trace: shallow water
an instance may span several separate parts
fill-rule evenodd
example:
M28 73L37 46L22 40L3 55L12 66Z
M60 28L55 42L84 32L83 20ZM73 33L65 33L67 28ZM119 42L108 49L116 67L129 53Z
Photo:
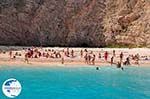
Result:
M45 68L37 67L23 67L5 66L1 66L0 69L0 86L7 79L11 78L15 78L21 82L22 86L22 90L21 94L15 99L150 99L150 67L126 67L124 71L117 69L114 67L103 67L99 70L98 71L93 67L43 67ZM0 89L0 99L7 99L7 97L3 95L2 91Z

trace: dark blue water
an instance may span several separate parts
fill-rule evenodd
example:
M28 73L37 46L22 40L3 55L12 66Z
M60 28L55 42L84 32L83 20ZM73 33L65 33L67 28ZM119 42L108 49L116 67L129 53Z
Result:
M23 67L5 66L1 66L0 69L0 85L2 86L3 82L8 79L11 78L15 78L20 81L20 82L22 86L22 90L21 94L15 99L150 99L150 68L148 67L126 67L124 71L117 69L114 67L103 67L98 71L93 67L72 67L74 68L66 67L42 67L44 68L36 67ZM0 99L7 99L7 97L3 95L2 90L0 90Z

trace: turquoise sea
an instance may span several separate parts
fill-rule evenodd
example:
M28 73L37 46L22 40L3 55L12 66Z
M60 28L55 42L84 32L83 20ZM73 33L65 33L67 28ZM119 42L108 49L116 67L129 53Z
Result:
M3 82L8 79L10 78L14 78L18 80L21 84L22 86L22 90L21 94L15 99L150 99L150 67L125 67L125 70L123 71L114 67L108 67L110 66L103 67L102 66L100 70L96 70L95 67L42 67L24 67L18 66L20 67L12 66L0 66L0 86L2 86ZM2 90L0 90L0 99L8 99L2 92Z

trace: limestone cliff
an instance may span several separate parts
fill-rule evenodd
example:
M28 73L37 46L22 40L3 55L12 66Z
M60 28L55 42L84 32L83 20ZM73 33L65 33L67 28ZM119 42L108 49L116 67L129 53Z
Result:
M149 46L150 44L149 38L150 38L150 0L0 0L0 45L36 45L41 46L39 45L48 46L82 46L97 47L106 46L109 44L122 44L144 46Z
M141 47L146 46L150 46L150 0L110 0L108 1L107 2L106 15L104 19L104 21L105 33L107 39L106 40L107 43L113 43L113 42L121 44L132 45Z

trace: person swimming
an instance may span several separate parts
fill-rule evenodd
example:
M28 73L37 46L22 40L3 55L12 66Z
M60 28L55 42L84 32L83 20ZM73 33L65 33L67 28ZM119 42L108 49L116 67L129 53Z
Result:
M99 67L96 67L96 70L99 70Z

